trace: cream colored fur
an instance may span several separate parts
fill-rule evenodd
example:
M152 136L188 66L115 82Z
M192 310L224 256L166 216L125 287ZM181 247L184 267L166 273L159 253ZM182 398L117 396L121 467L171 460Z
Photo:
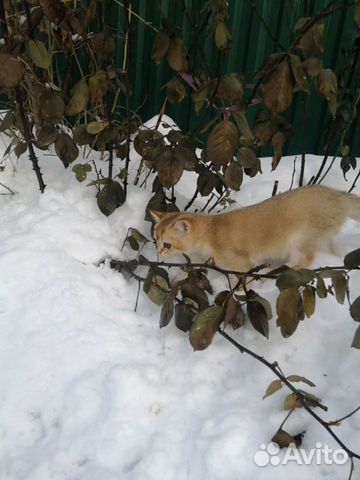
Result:
M360 222L360 197L322 186L307 186L283 193L255 205L216 215L151 212L156 222L155 235L159 253L166 254L184 253L188 255L199 252L204 259L212 257L217 265L230 270L245 271L264 262L277 263L287 263L298 268L311 264L317 251L322 250L333 251L332 239L349 217Z

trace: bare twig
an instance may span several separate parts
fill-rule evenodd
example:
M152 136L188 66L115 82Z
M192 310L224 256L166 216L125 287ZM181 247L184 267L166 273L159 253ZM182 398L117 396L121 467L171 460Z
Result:
M274 183L272 193L271 195L272 197L276 196L278 188L278 184L279 184L278 180L275 180Z
M337 426L338 424L344 420L349 418L360 410L360 406L357 407L357 408L352 411L348 414L336 420L327 422L329 426L333 426L333 425Z
M1 186L6 189L9 193L1 193L1 195L15 195L15 192L9 187L1 182L0 181L0 186Z
M349 190L349 194L350 193L356 188L356 183L360 176L360 169L354 180L352 185L351 186Z
M188 210L193 204L195 200L196 199L199 192L197 188L196 189L193 196L186 206L185 205L184 211Z
M240 344L229 335L219 328L217 332L221 335L242 353L245 353L257 360L268 368L295 394L301 403L303 408L319 423L320 423L348 455L351 458L355 458L360 459L360 454L357 453L348 448L344 443L333 431L326 421L313 411L311 407L307 405L306 399L302 393L293 386L291 382L287 380L286 376L277 368L277 363L271 363L261 356Z
M261 22L264 26L268 34L275 46L276 47L283 51L285 51L286 50L284 46L280 43L279 39L274 36L269 26L261 13L257 7L256 2L253 0L247 0L248 3L256 14Z

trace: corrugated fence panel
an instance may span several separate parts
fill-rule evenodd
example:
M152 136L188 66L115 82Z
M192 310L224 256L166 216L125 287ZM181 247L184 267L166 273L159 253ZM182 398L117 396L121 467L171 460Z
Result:
M270 53L281 51L279 46L275 46L259 16L263 18L273 35L278 38L281 45L287 48L292 40L291 31L297 20L304 16L310 16L334 2L327 0L256 0L257 14L251 6L252 0L229 0L229 16L227 23L232 33L232 47L221 68L221 73L242 72L248 82L254 82L254 75ZM155 66L150 57L152 44L156 31L151 27L160 28L162 16L170 18L179 28L179 32L200 66L204 58L192 41L189 20L184 13L182 5L185 4L191 21L193 22L197 11L205 2L198 0L133 0L130 5L134 13L131 52L131 74L134 91L132 98L132 107L145 120L160 112L165 98L165 90L161 89L174 74L165 62ZM322 153L323 140L321 134L329 116L326 102L320 99L313 89L310 95L296 93L296 102L284 115L292 124L297 134L288 142L287 153L299 153L304 146L308 153ZM339 69L343 66L346 59L340 46L347 49L353 46L354 34L354 16L353 7L349 7L325 18L326 34L324 61L324 67ZM205 125L209 113L202 111L196 116L189 98L177 106L168 105L166 111L182 129L193 131L201 124ZM118 66L122 67L124 36L124 15L121 1L113 0L107 12L107 22L116 32L119 41ZM204 51L212 72L216 72L221 60L221 55L215 47L213 36L205 40ZM360 125L356 124L348 134L353 153L360 156ZM306 129L303 136L304 112L304 101L307 112L306 119ZM250 114L250 122L254 122L257 108L253 108ZM267 154L271 151L267 149L261 154ZM340 6L343 2L339 0L336 4Z

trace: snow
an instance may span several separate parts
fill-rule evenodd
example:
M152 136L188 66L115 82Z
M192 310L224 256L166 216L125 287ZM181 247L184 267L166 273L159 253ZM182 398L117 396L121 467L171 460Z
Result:
M130 258L133 254L127 247L121 252L122 243L130 225L150 237L150 224L143 220L145 206L151 196L151 180L143 190L130 185L128 202L109 217L103 216L96 204L94 188L78 183L71 169L66 170L55 156L39 152L41 166L47 186L44 196L39 193L31 165L26 156L6 162L5 171L0 173L0 180L17 194L0 196L0 389L0 480L123 480L231 480L254 477L260 479L345 478L350 469L349 462L342 466L321 464L299 465L293 460L285 465L259 467L252 460L263 444L267 445L286 415L281 405L288 392L286 387L263 401L265 389L275 376L262 365L235 349L218 335L204 352L193 352L186 335L171 324L162 330L158 329L159 309L142 294L135 314L137 283L98 263L105 258ZM305 375L316 384L316 388L304 387L321 398L330 411L317 411L324 419L333 420L347 414L359 404L360 380L358 373L359 351L350 348L356 325L349 314L347 305L338 305L332 297L318 301L314 317L303 321L290 339L282 339L274 319L270 323L270 340L266 340L248 324L236 332L228 331L238 341L271 361L278 361L285 374ZM270 174L270 159L262 159L264 175L252 179L246 178L241 190L233 196L238 206L255 203L270 196L274 181L279 179L279 192L289 189L294 158L284 158L276 171ZM325 430L304 411L298 409L283 427L292 434L306 431L302 447L308 452L318 442L336 450L338 446ZM320 254L316 264L340 265L344 254L359 246L360 224L349 220L337 242L339 256ZM349 448L358 449L360 417L357 413L334 429ZM191 174L186 174L175 190L182 207L192 195ZM349 188L338 168L334 168L324 183L344 190ZM255 284L256 291L275 303L277 292L271 281ZM321 158L307 155L306 180L319 168ZM352 297L358 296L359 272L351 273ZM132 151L131 173L135 173L140 157ZM214 287L218 290L223 287L223 280L212 273ZM144 252L148 257L157 258L151 243ZM296 183L300 165L298 157Z

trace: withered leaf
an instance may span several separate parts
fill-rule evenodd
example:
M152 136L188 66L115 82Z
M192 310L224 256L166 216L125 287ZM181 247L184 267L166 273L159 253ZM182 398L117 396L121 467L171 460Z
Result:
M85 26L88 26L95 17L96 14L97 0L91 0L88 2L88 6L85 13L84 22Z
M152 302L159 306L163 304L168 296L168 292L170 291L170 286L168 278L167 273L164 269L159 268L155 269L150 268L147 276L143 286L143 290Z
M207 99L211 98L212 95L216 86L217 85L215 80L212 80L207 82L192 94L192 98L195 105L194 108L196 113L198 113L201 109L207 100Z
M315 310L316 300L316 294L315 296L316 289L312 286L307 285L309 286L306 286L303 292L303 300L304 312L306 316L306 317L310 318L313 314Z
M186 89L183 83L180 79L176 78L174 78L170 80L170 81L166 83L166 96L170 103L175 104L180 103L186 96Z
M131 234L140 244L144 244L149 242L149 240L137 229L132 227L130 230Z
M269 337L269 326L267 313L264 307L260 302L255 299L249 299L247 302L247 314L251 324L256 330L268 339Z
M92 135L96 135L102 132L109 125L107 121L94 121L87 124L87 132Z
M175 324L177 328L185 332L189 331L192 325L195 314L189 305L185 303L175 304Z
M318 22L313 25L307 29L307 23L311 21L311 17L305 17L299 19L294 28L295 35L301 34L301 37L299 41L298 46L302 51L305 57L305 58L314 57L321 57L323 50L323 45L324 25L322 22Z
M344 273L340 272L331 277L332 279L332 284L335 291L335 296L338 303L343 304L345 300L346 291L348 286L348 282L347 278Z
M271 382L267 388L263 398L264 399L270 396L282 388L283 384L283 382L279 379Z
M322 277L318 276L317 275L316 288L316 292L319 298L326 298L327 296L327 289L324 281Z
M1 66L0 73L0 87L2 88L9 89L14 88L20 84L22 80L24 70L23 65L18 59L11 55L7 53L0 53L0 62Z
M228 49L231 39L231 34L224 22L220 22L216 25L215 32L215 43L217 48L222 51Z
M253 132L255 139L255 143L256 147L261 147L269 143L269 142L278 129L278 126L270 119L263 121L257 121L257 122L253 130Z
M175 156L172 148L168 147L163 150L158 159L156 165L160 182L164 187L169 188L175 185L180 179L182 175L184 168L182 159Z
M184 141L177 145L174 151L174 154L176 158L182 159L184 165L184 169L188 171L196 171L197 166L199 162L195 152L195 148L190 142Z
M51 125L42 126L37 135L36 145L40 148L44 148L47 147L55 141L58 135L58 129L55 127Z
M217 92L217 96L221 98L231 105L233 104L242 105L244 84L244 79L242 75L236 73L232 73L223 77L220 81Z
M170 45L167 51L167 61L170 67L174 70L178 72L186 72L188 69L187 54L182 38L175 38L170 41Z
M7 111L0 123L0 133L7 131L7 130L13 126L15 118L14 111Z
M166 198L163 189L157 191L147 204L145 216L145 220L147 221L151 221L153 220L149 210L161 211L165 211L166 209Z
M233 296L229 296L225 306L224 323L224 330L230 324L234 330L240 328L244 323L244 314L242 310L241 305L237 302Z
M275 443L281 448L286 448L290 446L291 444L296 445L296 441L294 437L287 432L281 429L279 429L273 437L271 441Z
M105 71L99 69L95 74L89 78L89 90L91 101L94 105L98 104L102 99L102 97L106 94L108 87L107 75Z
M170 44L170 38L168 34L165 32L161 31L156 34L152 48L151 57L151 59L158 63L165 57L168 51Z
M225 302L229 296L230 292L229 290L224 290L220 292L216 295L214 302L215 300L215 304L219 305L220 306L224 305Z
M17 158L18 158L27 151L27 144L24 142L18 141L16 144L15 149L14 147L14 152Z
M306 75L301 61L298 55L290 55L291 64L292 70L292 72L296 81L296 83L300 89L300 90L304 91L308 93L310 92L310 85L306 77Z
M228 164L232 158L238 145L238 135L236 127L231 121L222 121L216 125L209 135L206 146L206 154L208 159L213 163L216 168L219 168Z
M277 320L277 326L280 327L282 336L286 338L290 336L295 332L298 325L303 312L302 298L300 294L297 289L293 288L289 288L282 291L277 299L276 304L276 309L278 317Z
M314 78L318 76L322 70L323 68L323 63L321 59L314 57L310 57L303 62L303 66L304 66L309 76Z
M298 392L302 395L303 401L305 404L313 407L319 407L326 411L327 411L328 408L321 403L321 399L318 397L306 391L298 389Z
M77 12L75 10L71 9L68 8L66 11L65 16L61 24L62 29L67 32L74 34L78 34L82 39L86 39L86 30L84 25L79 19L77 16Z
M311 381L309 380L305 377L297 375L289 375L287 378L288 381L293 382L301 382L306 384L312 387L315 387L315 384Z
M348 253L344 258L344 266L349 269L355 268L360 266L360 248L358 248Z
M267 318L269 320L271 320L273 316L270 302L256 293L251 290L251 291L248 292L253 292L253 294L252 299L255 300L261 304L264 308L266 312Z
M250 127L244 111L235 111L237 112L233 112L233 115L237 126L241 134L245 139L250 141L251 143L254 139L254 135Z
M49 123L58 123L62 122L65 111L65 105L62 97L58 94L51 90L46 90L41 94L39 99L40 107L41 114L44 120Z
M224 176L226 185L233 190L238 190L240 187L242 183L243 179L243 171L242 167L237 161L233 160L232 160L228 166L226 167L225 174Z
M244 168L253 170L257 172L261 169L261 166L260 161L257 156L253 149L249 147L243 147L239 150L237 158L239 162Z
M109 216L112 212L123 204L125 200L125 194L123 189L119 182L114 181L109 179L108 181L100 191L97 195L97 203L99 208L104 215Z
M358 326L355 332L351 346L353 348L355 348L360 349L360 326Z
M223 307L216 305L214 305L209 307L197 314L195 318L192 326L190 332L189 339L191 344L195 350L204 350L210 345L217 330L222 321L223 315Z
M110 54L114 52L116 47L116 43L114 38L109 31L105 30L106 31L101 31L97 33L92 37L91 42L94 52L102 54Z
M304 286L315 278L315 274L312 270L304 269L296 270L289 268L281 273L278 277L276 281L276 285L280 290L284 290L290 288L299 288L300 286Z
M148 129L144 130L141 130L137 135L134 140L134 147L137 153L143 157L146 160L150 162L158 158L161 153L165 148L165 144L164 139L162 134L156 130Z
M217 183L217 178L216 174L215 174L209 170L206 169L199 174L197 181L197 188L201 196L208 196L212 191L215 187Z
M334 118L335 117L337 108L336 96L338 87L337 82L337 78L333 71L329 69L322 69L317 78L317 84L318 90L321 96L322 96L327 100L330 112Z
M57 137L54 143L56 153L66 168L78 157L79 151L76 145L69 135L63 132L61 132Z
M293 410L296 408L300 408L302 407L302 403L298 396L294 393L290 393L292 394L287 395L285 399L284 400L284 409L287 410Z
M182 296L191 299L196 302L199 310L203 310L209 306L208 298L204 290L202 290L199 286L192 282L187 282L182 284L181 289Z
M72 115L77 115L83 111L86 107L88 103L90 95L88 86L85 79L81 79L75 86L72 92L72 96L69 101L67 105L66 110L67 115L74 116Z
M61 22L63 19L65 15L66 11L65 5L59 0L39 0L40 5L44 13L45 17L47 17L51 22L56 23Z
M352 318L356 321L360 322L360 296L358 297L357 297L351 305L350 310L350 314Z
M38 40L34 40L30 39L27 43L27 48L28 54L34 65L38 67L43 69L48 70L51 64L51 56L48 51L45 45L42 41Z
M129 234L127 235L126 240L129 244L132 249L138 251L140 250L140 244L144 245L150 241L137 229L135 228L130 228L129 230Z
M272 159L272 171L275 170L279 163L282 157L283 151L283 146L286 140L286 137L284 133L280 131L279 131L274 134L272 138L272 142L274 149L274 155Z
M177 287L173 287L167 296L163 304L161 309L159 326L162 328L168 325L172 318L174 313L174 301L178 291Z
M92 170L92 166L90 164L86 163L84 164L78 164L73 167L72 170L75 174L76 178L79 182L83 182L86 178L88 173Z
M73 135L73 139L76 144L80 146L87 145L92 145L94 142L96 137L94 135L90 135L87 131L87 125L85 124L78 124L74 129Z
M262 89L264 104L272 113L279 113L286 110L291 105L293 97L293 81L290 74L290 70L286 60L276 66L266 79L263 85Z

